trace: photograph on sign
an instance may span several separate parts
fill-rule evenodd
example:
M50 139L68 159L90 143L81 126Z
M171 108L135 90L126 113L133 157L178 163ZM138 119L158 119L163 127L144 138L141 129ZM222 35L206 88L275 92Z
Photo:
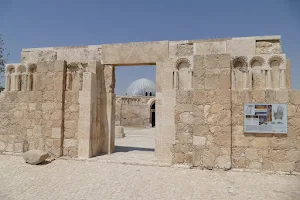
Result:
M287 106L284 104L245 104L244 107L244 132L249 133L287 133Z

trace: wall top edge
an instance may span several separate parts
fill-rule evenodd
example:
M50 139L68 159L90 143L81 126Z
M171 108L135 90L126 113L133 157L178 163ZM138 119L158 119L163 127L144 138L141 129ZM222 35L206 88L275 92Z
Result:
M209 38L205 39L185 40L178 40L170 41L166 40L158 41L153 41L135 42L115 43L104 44L100 45L96 45L78 46L68 46L54 47L50 47L30 48L23 48L22 51L23 52L45 51L49 51L53 50L64 49L85 48L102 48L102 45L107 45L130 44L139 43L137 44L150 43L169 42L178 42L191 43L208 42L212 42L232 40L242 40L246 39L265 40L280 40L282 36L278 35L270 35L268 36L255 36L243 37L223 38Z

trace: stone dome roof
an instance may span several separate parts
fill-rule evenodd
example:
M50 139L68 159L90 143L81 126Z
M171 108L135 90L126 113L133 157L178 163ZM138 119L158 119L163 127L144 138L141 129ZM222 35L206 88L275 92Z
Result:
M148 79L144 78L141 78L131 83L129 87L127 88L126 93L125 95L130 96L155 96L156 92L156 84L152 81Z

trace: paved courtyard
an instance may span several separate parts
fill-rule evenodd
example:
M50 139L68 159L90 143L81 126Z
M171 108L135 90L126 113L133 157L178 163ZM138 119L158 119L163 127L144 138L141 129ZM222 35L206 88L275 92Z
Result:
M154 155L154 129L125 128L126 138L116 139L116 153L109 155L100 156L86 160L70 160L58 159L43 165L34 166L25 164L21 156L0 155L0 200L16 200L51 199L55 200L66 199L78 200L99 199L165 199L206 199L223 200L227 199L240 200L248 199L259 200L300 200L300 176L230 171L212 171L193 169L189 169L170 167L160 167Z
M125 127L124 132L126 137L122 138L115 138L115 153L107 155L98 156L89 160L96 160L102 162L128 164L135 165L133 164L144 165L152 165L150 166L162 165L162 163L159 163L155 156L154 149L155 151L155 128L147 128L129 127Z

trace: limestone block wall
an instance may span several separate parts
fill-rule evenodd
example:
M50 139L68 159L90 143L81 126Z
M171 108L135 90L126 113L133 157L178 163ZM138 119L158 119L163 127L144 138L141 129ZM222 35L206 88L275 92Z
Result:
M174 90L173 80L174 78L173 74L174 70L174 63L176 60L172 58L168 58L163 62L156 62L156 87L155 108L156 116L155 129L156 133L155 138L155 153L160 161L165 162L172 163L173 157L173 146L175 143L175 114L176 94L176 90Z
M64 102L64 141L63 148L64 146L63 154L64 156L77 157L78 153L78 132L79 110L79 93L83 87L83 73L88 71L88 63L71 62L67 63L66 70L66 82Z
M1 93L0 103L1 107L1 134L1 151L10 152L22 152L31 149L38 149L47 151L56 156L61 156L63 151L62 147L63 139L62 135L63 129L63 108L64 104L63 100L64 92L64 85L65 61L57 61L55 62L40 62L35 65L34 75L28 73L27 76L28 79L19 79L18 74L10 74L13 78L6 81L11 81L5 92ZM18 71L19 66L25 67L27 73L29 71L32 66L28 64L16 65L18 64L13 64L6 67L11 72L16 69ZM22 91L21 85L26 85L28 84L28 88ZM25 80L24 84L21 82Z
M101 68L97 67L98 71L97 72L97 78L98 90L99 92L97 98L98 106L100 110L99 122L100 126L101 134L103 134L103 144L101 147L101 152L106 153L114 153L114 147L115 137L114 133L115 125L115 97L114 91L115 85L115 70L114 66L110 65L103 65L99 63L98 64Z
M234 168L245 168L261 170L296 172L300 172L300 102L300 91L291 91L258 90L254 91L232 91L232 150L232 164ZM266 134L244 133L243 126L243 104L252 102L267 103L282 103L288 105L288 134Z
M81 62L86 63L92 61L100 61L101 55L101 45L88 45L90 46L85 46L55 47L37 48L33 48L23 49L21 55L21 62L24 63L33 63L46 61L65 60L69 63L74 62Z
M3 92L0 101L8 102L3 108L0 135L0 147L2 151L26 148L26 141L37 148L41 144L41 148L48 149L55 155L76 155L76 139L78 143L78 157L88 157L99 154L99 152L112 153L114 146L114 132L115 122L122 123L122 111L120 104L116 104L114 90L115 84L114 67L121 65L156 65L156 143L155 154L161 162L183 163L202 168L217 168L228 169L232 167L282 171L299 171L299 92L288 90L291 86L290 75L290 62L282 51L280 40L280 36L261 36L259 37L248 37L201 40L167 41L100 45L80 47L59 47L28 49L22 51L22 65L7 68L6 78L7 92ZM243 134L243 104L251 102L265 103L287 103L289 110L287 135ZM60 65L45 61L55 61L65 59L70 66L65 73L61 71ZM17 124L17 120L21 122L26 113L31 116L25 120L35 119L28 125ZM78 116L77 132L72 125ZM37 67L25 67L40 61ZM74 68L72 62L81 64ZM19 100L21 94L27 98ZM88 68L85 72L77 69ZM51 82L57 78L55 85ZM61 79L66 81L60 85ZM62 127L66 131L63 136ZM15 108L15 103L21 106ZM8 121L3 116L8 116Z
M20 153L29 149L40 149L44 150L45 146L45 137L42 133L42 128L40 120L43 115L41 98L42 96L41 92L31 91L33 92L23 92L2 92L0 96L0 128L0 152L13 152ZM39 102L36 102L38 98Z
M176 96L175 116L176 132L176 142L174 146L174 154L173 163L185 163L196 167L212 169L215 168L229 169L231 166L231 111L230 84L230 63L231 57L227 54L216 54L218 55L193 56L193 88L189 90L178 88Z
M114 130L109 127L112 118L111 111L113 107L113 96L106 95L110 92L111 83L107 85L106 79L113 77L106 74L102 64L98 62L74 62L68 63L64 61L49 61L45 62L14 64L10 64L6 66L8 88L0 96L1 115L0 130L0 152L14 152L18 153L32 149L38 149L46 151L52 155L57 157L61 156L78 157L86 158L98 155L102 152L109 152L108 147L104 147L104 143L110 141L111 132ZM108 105L110 105L111 110L107 109ZM112 149L112 145L107 145Z
M115 114L116 120L116 124L123 126L141 126L145 127L149 126L150 120L150 109L151 105L147 103L150 101L151 97L138 97L118 96L116 100L116 109Z
M78 104L79 102L78 125L78 157L83 158L87 158L98 155L102 152L108 153L111 146L108 143L110 139L109 128L110 116L108 116L109 112L108 111L107 104L111 105L109 101L109 95L107 95L105 72L103 65L96 61L87 63L85 70L82 74L82 86L80 91L79 89Z

